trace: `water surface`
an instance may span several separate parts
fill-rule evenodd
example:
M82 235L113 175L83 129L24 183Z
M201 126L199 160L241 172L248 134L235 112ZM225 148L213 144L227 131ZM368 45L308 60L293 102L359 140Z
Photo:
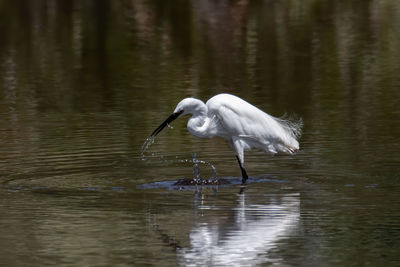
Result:
M6 266L130 266L134 265L181 266L395 266L400 264L400 153L400 29L400 2L388 0L372 1L101 1L46 1L22 2L0 1L0 164L0 261ZM185 119L174 121L172 129L165 129L142 156L142 146L149 134L171 113L182 97L193 96L205 100L221 92L236 94L275 116L294 113L303 118L304 132L300 140L301 150L294 156L271 156L255 151L246 153L246 166L252 182L245 187L240 186L240 169L228 145L221 139L196 139L187 132ZM228 186L177 188L167 185L182 178L193 178L193 153L199 159L198 168L202 177L213 178L215 165L217 176L238 182Z

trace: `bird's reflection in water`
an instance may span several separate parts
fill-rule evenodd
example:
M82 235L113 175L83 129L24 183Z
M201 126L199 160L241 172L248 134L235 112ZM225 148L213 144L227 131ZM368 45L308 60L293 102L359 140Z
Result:
M238 196L238 203L233 209L233 217L221 222L217 224L212 224L204 223L196 225L190 232L190 247L180 249L178 252L179 261L184 265L192 265L203 266L207 265L228 266L241 266L256 265L268 261L268 251L277 246L278 241L285 236L289 236L291 231L298 226L300 214L300 194L276 194L266 197L263 204L247 204L245 191L242 189Z

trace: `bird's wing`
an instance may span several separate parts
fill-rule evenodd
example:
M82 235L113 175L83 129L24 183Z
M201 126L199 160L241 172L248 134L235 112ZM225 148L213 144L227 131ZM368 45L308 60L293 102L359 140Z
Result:
M258 134L262 133L263 130L260 124L255 122L253 116L248 112L240 112L240 114L234 109L225 105L221 105L215 115L216 115L219 121L225 132L231 136L252 138L256 139Z
M221 105L215 115L217 116L219 123L227 137L238 138L242 141L242 145L246 150L255 147L274 154L277 153L277 150L282 150L281 147L282 141L275 131L271 131L270 125L275 122L271 122L269 117L264 112L255 109L245 110L232 108L225 105Z
M217 134L228 139L235 137L239 138L250 147L256 147L274 153L280 151L289 153L298 149L299 147L296 137L301 128L301 124L297 123L291 123L287 121L273 117L247 102L237 97L227 94L220 94L207 101L207 106L209 111L209 115L215 115L219 122L214 124Z

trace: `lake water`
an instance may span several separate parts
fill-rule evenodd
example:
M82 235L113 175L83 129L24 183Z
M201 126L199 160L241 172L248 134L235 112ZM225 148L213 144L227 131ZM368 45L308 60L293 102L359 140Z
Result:
M2 266L345 266L400 266L400 2L395 0L345 1L328 0L282 1L21 1L0 0L0 256ZM246 152L246 168L251 180L245 188L240 185L241 174L233 153L223 139L196 139L187 132L185 119L174 121L172 129L164 130L142 156L142 146L149 134L171 113L182 98L192 96L205 100L222 91L238 95L274 116L296 114L304 120L304 131L300 141L300 151L294 156L270 156L256 151ZM182 178L194 178L192 157L196 152L201 178L213 177L213 165L218 177L233 181L231 186L197 187L177 187L172 184Z

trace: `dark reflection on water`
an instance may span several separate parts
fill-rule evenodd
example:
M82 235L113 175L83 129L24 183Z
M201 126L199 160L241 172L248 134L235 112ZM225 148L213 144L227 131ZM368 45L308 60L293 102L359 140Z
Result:
M242 265L339 265L394 266L400 263L399 183L400 149L400 2L389 0L353 1L97 1L0 1L0 247L1 263L8 266L79 265ZM193 177L193 153L200 161L211 164L199 164L202 177L212 177L214 165L219 176L240 181L240 171L229 147L221 140L200 140L189 135L182 119L173 123L174 128L162 133L142 156L142 144L158 124L169 115L181 97L194 96L205 100L220 92L235 93L275 116L294 112L303 118L305 125L299 153L294 156L271 157L258 152L246 153L246 166L252 179L263 182L252 183L240 194L240 186L179 190L157 186L150 188L142 185L160 185L186 177Z

